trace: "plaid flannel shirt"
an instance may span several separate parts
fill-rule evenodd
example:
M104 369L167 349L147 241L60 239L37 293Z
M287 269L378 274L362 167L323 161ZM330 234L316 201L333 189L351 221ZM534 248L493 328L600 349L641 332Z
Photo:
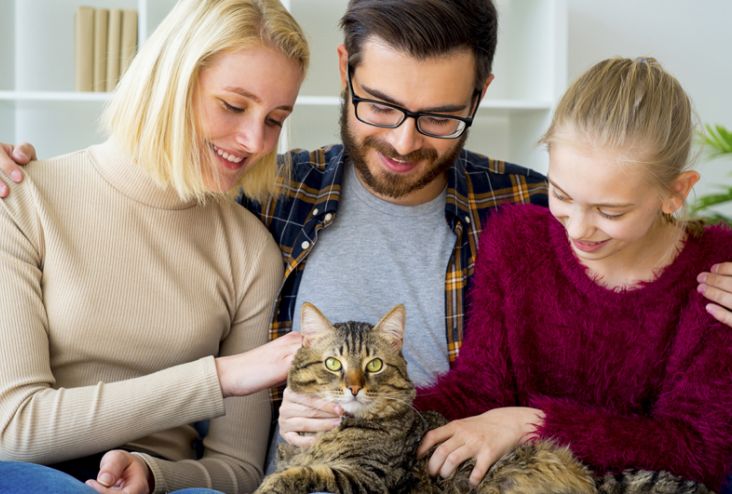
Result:
M478 248L478 238L488 215L502 204L529 203L547 205L547 188L544 176L532 170L463 150L448 172L447 196L445 210L445 220L457 237L445 276L445 326L450 364L456 360L462 342L468 292ZM265 204L254 203L241 196L240 202L259 217L269 229L280 247L285 265L285 276L278 298L270 331L271 339L291 331L297 292L308 255L317 243L319 232L336 221L345 167L348 161L342 145L332 145L312 151L294 150L280 157L280 162L288 164L291 171L287 177L280 179L280 195ZM419 252L415 245L415 255Z

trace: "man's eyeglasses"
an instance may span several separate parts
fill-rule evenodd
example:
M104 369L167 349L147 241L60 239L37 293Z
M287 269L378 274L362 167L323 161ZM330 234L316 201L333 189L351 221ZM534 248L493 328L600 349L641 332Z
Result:
M460 137L472 123L478 108L478 100L482 91L476 88L471 98L471 103L474 107L470 117L461 117L436 113L420 112L412 112L397 105L377 100L361 98L355 95L352 82L352 68L349 63L348 70L348 82L352 101L357 119L362 122L379 128L397 128L409 117L414 118L416 122L416 127L419 132L429 137L445 139L454 139Z

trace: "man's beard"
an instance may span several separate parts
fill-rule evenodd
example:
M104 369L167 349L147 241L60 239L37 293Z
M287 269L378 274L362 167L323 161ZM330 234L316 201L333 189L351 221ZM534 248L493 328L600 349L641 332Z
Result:
M419 149L406 155L400 155L391 145L373 136L367 136L361 144L357 143L356 139L348 129L347 118L348 107L345 91L341 106L340 125L341 138L346 153L353 163L359 175L371 191L381 196L397 199L423 188L445 173L451 167L462 150L467 137L467 131L457 140L455 146L446 154L440 157L435 149ZM431 165L423 175L411 181L397 174L386 172L378 177L371 173L366 162L366 154L370 148L389 158L403 161L414 162L423 160L430 161Z

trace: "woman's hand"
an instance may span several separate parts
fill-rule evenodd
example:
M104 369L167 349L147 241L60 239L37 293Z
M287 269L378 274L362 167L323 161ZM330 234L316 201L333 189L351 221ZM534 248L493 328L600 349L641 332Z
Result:
M476 486L483 478L490 467L506 453L528 439L543 422L543 413L537 409L525 407L505 407L491 410L480 415L453 421L441 427L429 431L425 436L417 452L418 456L424 456L433 446L438 445L428 463L429 475L439 475L445 478L453 474L464 461L473 458L476 462L469 479L471 485Z
M295 354L302 344L302 337L299 333L291 332L270 342L242 354L216 358L216 365L220 383L224 397L233 396L245 396L270 387L285 381L290 365Z
M293 445L306 448L312 446L315 440L315 433L328 431L338 426L340 422L340 418L343 414L343 409L334 403L307 395L295 393L290 388L286 388L283 395L283 401L280 408L278 422L280 435L284 440Z
M122 450L113 450L106 453L102 458L98 475L96 480L89 480L85 483L100 493L107 494L148 494L153 490L154 480L149 468L142 458Z
M699 274L697 281L699 282L698 289L703 295L713 303L707 304L706 309L714 318L732 328L732 261L718 264L712 267L710 272L704 272Z
M14 182L19 183L23 180L23 174L19 165L24 165L36 158L36 152L32 145L25 143L15 146L8 144L0 143L0 170ZM9 193L9 189L4 181L0 178L0 198L5 198Z

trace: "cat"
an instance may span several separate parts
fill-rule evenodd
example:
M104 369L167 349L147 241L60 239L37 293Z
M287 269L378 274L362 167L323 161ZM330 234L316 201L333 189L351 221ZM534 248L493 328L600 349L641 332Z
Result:
M255 494L307 494L318 491L341 494L464 494L517 494L540 493L571 494L605 494L665 493L702 494L709 492L700 484L683 480L663 472L628 471L616 476L610 475L595 479L590 471L573 456L569 449L544 440L532 441L519 446L498 460L476 488L467 481L475 463L467 461L449 479L428 476L426 465L430 455L418 460L415 452L425 432L448 422L436 412L419 413L411 406L416 390L407 373L407 365L401 352L406 312L402 305L395 306L375 325L353 321L333 324L313 305L306 302L302 306L301 325L303 345L294 358L288 377L288 386L297 393L312 394L340 404L346 413L338 428L319 435L313 448L301 449L284 443L280 445L277 470L265 479Z

